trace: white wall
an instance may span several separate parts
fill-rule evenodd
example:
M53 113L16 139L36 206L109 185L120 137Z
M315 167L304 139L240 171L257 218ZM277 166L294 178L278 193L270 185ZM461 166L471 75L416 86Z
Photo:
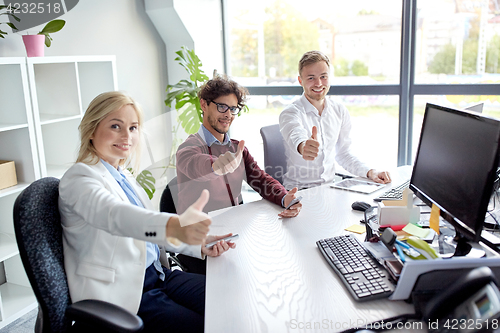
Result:
M168 79L174 83L187 78L185 70L174 60L176 56L175 52L179 50L181 46L185 46L195 51L203 64L202 68L209 77L212 77L213 70L216 69L219 73L223 72L222 20L221 11L220 0L145 0L147 14L149 15L166 45L169 72Z
M60 31L52 35L53 39L52 46L45 49L45 56L88 55L116 55L117 66L118 89L128 93L143 106L146 120L153 118L167 111L164 101L167 81L166 49L163 41L145 12L144 0L81 0L72 10L60 17L66 21L66 26ZM26 56L21 36L25 32L17 34L9 33L6 38L0 40L0 56ZM34 33L38 32L42 27L38 27L30 31ZM6 25L2 25L2 30L10 30Z

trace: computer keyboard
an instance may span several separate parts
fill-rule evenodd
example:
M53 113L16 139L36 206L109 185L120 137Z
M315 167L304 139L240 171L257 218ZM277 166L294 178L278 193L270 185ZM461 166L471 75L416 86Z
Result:
M340 278L353 297L357 301L364 301L387 297L391 295L394 290L394 285L389 278L387 271L374 259L370 256L366 250L354 236L348 235L343 235L317 241L316 243L321 252L330 265Z
M408 179L408 180L398 186L395 187L389 190L388 190L379 196L373 199L375 201L379 202L383 200L401 200L403 197L403 191L407 188L408 188L410 183L410 179Z

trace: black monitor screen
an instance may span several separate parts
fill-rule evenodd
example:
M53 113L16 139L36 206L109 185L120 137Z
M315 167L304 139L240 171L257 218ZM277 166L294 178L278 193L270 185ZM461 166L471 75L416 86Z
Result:
M479 241L481 231L493 185L494 177L498 162L500 124L497 120L473 113L452 109L431 104L427 104L421 133L419 146L414 165L410 186L414 193L427 204L436 204L441 210L441 215L454 226L456 230L470 240Z

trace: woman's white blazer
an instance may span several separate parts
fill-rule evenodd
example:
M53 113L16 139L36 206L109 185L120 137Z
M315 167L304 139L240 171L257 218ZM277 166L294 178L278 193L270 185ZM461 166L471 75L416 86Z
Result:
M71 298L73 302L85 299L98 299L118 305L134 313L138 311L141 298L146 265L146 240L160 245L162 263L166 259L164 249L201 258L201 245L194 246L181 243L177 247L168 241L166 235L166 225L171 214L155 212L144 190L137 185L135 179L127 172L127 177L146 209L131 204L124 191L102 163L92 165L77 163L70 168L61 179L59 189L59 206L63 229L64 262Z

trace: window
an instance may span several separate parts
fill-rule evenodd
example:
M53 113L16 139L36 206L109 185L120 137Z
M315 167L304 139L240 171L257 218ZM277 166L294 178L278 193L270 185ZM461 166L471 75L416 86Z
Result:
M416 72L416 83L463 84L500 84L500 0L463 0L461 1L418 1L417 23Z
M228 74L235 78L254 78L253 85L265 85L274 83L298 85L297 78L298 72L297 68L298 62L303 53L310 50L320 50L331 58L332 66L332 84L360 84L395 83L399 82L399 71L401 28L401 0L360 1L344 2L328 0L317 0L312 7L299 0L279 0L269 1L257 0L250 2L227 0L226 31L228 38Z
M246 139L250 146L255 139L258 148L260 140L259 127L277 121L277 115L291 98L303 92L297 81L297 65L302 54L308 50L319 49L331 57L330 97L342 101L350 111L353 124L353 144L361 158L367 157L372 164L394 166L412 163L415 152L426 102L461 107L484 100L486 113L500 118L500 0L367 0L351 1L319 0L310 5L301 0L257 0L250 2L234 0L222 0L225 8L226 60L227 73L250 90L253 100L259 98L259 106L249 103L251 113L259 114L261 121L254 120L257 134L247 135L235 126L232 130L233 137Z

